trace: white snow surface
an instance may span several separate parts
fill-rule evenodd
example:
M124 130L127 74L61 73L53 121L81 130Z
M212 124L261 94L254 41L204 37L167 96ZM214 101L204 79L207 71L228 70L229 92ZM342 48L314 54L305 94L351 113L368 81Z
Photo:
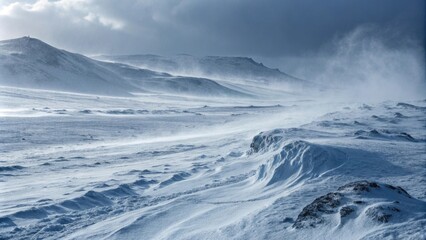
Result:
M182 75L199 75L207 77L232 78L245 78L259 81L276 80L297 81L298 79L285 73L284 73L277 69L272 69L265 66L261 63L256 62L252 58L244 57L233 57L215 56L197 57L185 54L177 55L168 57L164 56L152 55L147 54L145 55L120 55L116 56L112 55L95 56L96 59L125 63L134 66L157 70L158 71L174 73L178 73Z
M184 54L169 56L163 56L147 54L143 55L108 55L94 56L95 59L116 63L124 63L135 67L154 70L180 76L189 76L199 78L206 78L233 86L240 86L246 89L250 88L254 90L255 94L260 94L262 88L268 88L268 96L273 92L272 90L279 88L282 94L284 90L295 92L303 91L305 93L311 89L314 84L306 80L303 80L282 72L278 69L272 69L248 57L216 56L210 56L200 57Z
M111 97L5 87L0 87L1 109L0 235L2 239L280 239L381 239L385 238L424 239L426 189L425 184L425 101L404 103L386 102L366 107L361 103L323 103L319 101L257 100L242 99L227 100L146 94L130 97ZM361 180L375 181L401 187L414 198L409 201L389 195L379 202L385 204L400 200L403 219L399 221L379 222L367 222L363 214L351 216L351 223L340 225L320 224L314 228L295 229L293 224L303 208L317 198L347 183ZM369 208L378 202L373 199ZM412 205L414 200L417 207L403 207Z
M19 41L38 41L24 38L10 42L0 42L0 67L28 69L29 73L2 71L0 93L0 239L426 239L426 100L397 102L391 101L373 103L337 101L288 93L286 90L214 81L210 79L172 75L134 67L125 64L101 62L52 48L53 53L21 54ZM111 74L91 79L81 79L78 72L88 64L96 64L83 71L107 71ZM50 75L37 86L30 82L30 75L39 76L45 69ZM352 182L367 181L370 190L359 190ZM73 80L64 80L62 73L72 70ZM44 81L52 78L57 87L46 87ZM52 61L59 64L59 69L53 66L48 57L54 55ZM24 42L22 52L32 52ZM21 80L29 85L13 84ZM34 46L46 47L41 41ZM162 79L159 84L153 78Z
M111 63L98 61L85 56L58 49L34 38L24 37L22 38L0 41L0 85L37 89L57 90L71 92L121 96L130 96L134 93L144 93L148 92L187 95L226 97L249 97L253 94L249 92L242 93L238 91L238 86L230 85L225 86L213 80L199 77L177 76L135 67L120 63Z

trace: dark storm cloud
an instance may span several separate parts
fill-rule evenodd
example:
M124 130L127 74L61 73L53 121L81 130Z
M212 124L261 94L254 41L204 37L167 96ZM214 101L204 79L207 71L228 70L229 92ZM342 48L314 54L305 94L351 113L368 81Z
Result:
M386 0L378 1L345 1L337 0L319 1L315 0L293 1L281 1L277 0L263 1L227 1L221 5L216 2L206 3L202 1L195 1L177 13L176 18L185 25L193 25L198 31L211 37L220 36L219 40L224 40L226 52L239 51L250 54L259 55L272 55L295 54L309 50L316 50L336 36L344 34L363 24L373 24L385 28L394 28L400 35L419 39L423 37L424 23L424 1L390 1Z
M202 55L247 55L268 57L295 56L316 51L325 46L336 38L349 32L361 25L374 25L380 29L390 33L389 43L396 45L407 39L411 39L421 44L424 39L425 0L402 1L398 0L329 0L325 1L311 0L193 0L180 1L172 0L157 1L153 0L136 1L124 0L99 0L17 1L7 0L0 3L0 38L11 38L26 35L31 35L67 49L88 53L158 53L163 54L186 53Z

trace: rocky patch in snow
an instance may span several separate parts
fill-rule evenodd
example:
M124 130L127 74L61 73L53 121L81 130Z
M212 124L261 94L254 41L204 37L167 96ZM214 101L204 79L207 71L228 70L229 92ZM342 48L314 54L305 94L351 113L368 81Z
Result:
M380 130L374 129L369 131L361 130L357 131L353 134L359 139L368 139L387 140L393 140L406 141L415 142L419 141L406 132L398 132L386 130Z
M338 188L337 192L331 192L316 199L304 208L298 216L293 226L295 229L312 228L327 225L333 225L342 227L350 222L367 227L371 227L378 224L389 224L405 222L410 219L421 219L426 217L426 202L415 199L411 196L402 188L382 183L366 181L359 181L350 183Z

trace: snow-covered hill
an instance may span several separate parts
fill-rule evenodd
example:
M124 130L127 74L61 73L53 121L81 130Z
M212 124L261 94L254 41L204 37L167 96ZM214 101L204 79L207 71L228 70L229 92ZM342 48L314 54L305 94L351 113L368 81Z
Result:
M123 82L121 77L103 66L97 62L82 55L72 53L55 48L37 39L26 37L2 41L0 41L0 85L33 88L67 91L85 93L91 93L111 95L129 95L129 91L136 90L129 84Z
M215 56L197 57L189 55L178 55L168 57L148 54L146 55L125 55L111 56L105 55L96 57L97 59L109 61L125 63L131 65L150 69L183 75L196 76L217 79L224 79L252 81L260 82L264 84L273 83L287 83L300 84L306 82L284 73L277 69L272 69L247 57L231 57Z
M189 77L177 77L172 75L134 67L123 64L110 63L98 61L84 56L55 48L37 39L26 37L16 39L0 41L0 85L9 86L53 90L108 95L130 95L134 92L153 92L205 96L228 96L239 97L248 95L229 88L209 79Z
M0 81L0 104L0 240L43 239L193 239L350 239L426 239L426 181L425 120L426 100L372 103L333 99L324 94L317 98L311 95L284 95L282 89L269 84L268 74L264 73L268 86L262 79L252 78L248 80L220 79L176 75L116 62L103 62L55 48L31 37L0 42ZM231 58L204 58L205 66L230 72L241 71L260 75L265 68L249 59ZM92 95L133 95L125 97Z
M190 95L208 97L249 97L251 93L244 93L245 89L233 89L234 86L226 86L222 85L216 81L210 79L197 77L176 76L166 73L158 72L131 66L125 64L117 63L100 62L98 63L120 76L125 82L136 88L145 92L154 92L170 94L186 95Z

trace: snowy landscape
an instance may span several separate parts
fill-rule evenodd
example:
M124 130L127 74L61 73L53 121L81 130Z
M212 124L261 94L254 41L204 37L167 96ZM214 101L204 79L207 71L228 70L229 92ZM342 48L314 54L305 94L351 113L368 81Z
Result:
M416 66L410 55L375 47L361 52L360 59L375 63L371 69L361 68L357 61L350 65L352 75L344 74L351 80L361 76L352 70L358 69L375 78L338 85L333 78L321 81L294 76L250 57L138 54L83 54L61 49L40 39L27 36L0 41L0 239L288 239L426 239L426 94L423 61ZM340 53L334 63L346 63ZM402 65L389 63L395 59L404 60ZM387 64L376 64L385 59Z
M275 82L263 84L257 93L254 86L239 79L220 82L204 78L175 76L120 63L102 62L54 48L36 39L25 37L1 42L2 79L11 79L10 86L1 87L1 122L2 128L1 157L1 236L5 239L91 239L95 238L124 239L152 238L161 239L247 239L312 238L320 233L325 237L339 239L347 237L380 239L388 237L420 239L425 236L426 212L425 146L426 140L425 122L426 100L399 102L388 101L369 105L362 102L340 103L323 101L298 94L274 91ZM270 71L281 77L286 85L299 84L294 78L245 58L218 58L219 64L257 66L267 82Z

